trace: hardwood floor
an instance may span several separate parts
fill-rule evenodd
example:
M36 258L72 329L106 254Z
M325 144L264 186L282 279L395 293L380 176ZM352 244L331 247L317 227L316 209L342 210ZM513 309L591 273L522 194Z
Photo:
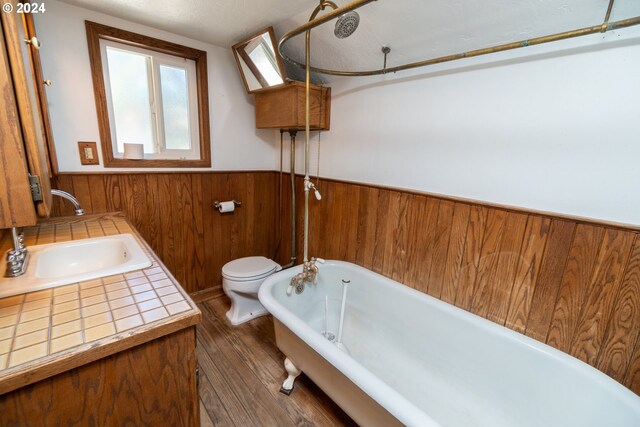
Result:
M203 321L197 328L197 356L200 374L199 381L201 426L356 426L354 422L311 381L304 374L297 378L293 393L288 397L278 391L286 376L283 366L284 355L276 347L271 316L262 317L236 327L231 327L226 320L225 314L229 307L229 300L223 296L198 303L203 315Z

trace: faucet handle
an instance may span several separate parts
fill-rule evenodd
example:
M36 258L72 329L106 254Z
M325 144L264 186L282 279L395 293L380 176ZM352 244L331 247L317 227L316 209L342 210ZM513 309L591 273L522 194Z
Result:
M324 264L326 261L322 258L320 258L312 257L312 261L314 262L318 262L322 264Z

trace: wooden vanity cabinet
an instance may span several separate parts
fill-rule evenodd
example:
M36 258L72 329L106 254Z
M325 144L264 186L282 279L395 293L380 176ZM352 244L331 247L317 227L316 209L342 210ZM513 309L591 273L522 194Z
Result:
M126 425L141 426L183 426L195 427L199 425L199 401L198 397L195 346L195 325L56 375L0 396L0 425L33 426L46 427L74 425L81 426L122 426Z
M37 86L43 83L36 48L37 42L32 39L35 30L29 14L20 14L13 12L0 14L2 29L0 36L0 89L2 107L0 113L0 167L2 171L0 179L0 228L20 227L34 225L39 217L49 217L51 204L50 183L52 161L47 143L51 136L48 130L48 116L43 88ZM34 198L31 191L33 186L28 176L36 177L39 184L38 195ZM18 1L11 0L14 11Z

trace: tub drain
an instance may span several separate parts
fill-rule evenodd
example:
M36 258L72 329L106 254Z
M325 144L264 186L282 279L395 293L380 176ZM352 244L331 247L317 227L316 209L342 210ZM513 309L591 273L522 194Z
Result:
M322 331L322 335L331 342L335 342L336 337L335 333L334 333L330 331Z

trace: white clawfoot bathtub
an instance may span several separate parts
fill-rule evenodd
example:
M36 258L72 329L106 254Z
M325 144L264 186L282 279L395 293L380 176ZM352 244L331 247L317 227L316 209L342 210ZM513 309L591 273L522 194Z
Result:
M640 426L640 397L596 369L558 350L353 264L337 261L329 261L321 267L317 285L307 285L301 294L286 292L291 277L301 271L301 266L270 275L259 291L259 300L274 315L277 345L291 361L317 384L360 425L459 426ZM329 331L335 334L338 328L343 279L350 280L344 325L343 340L351 355L344 352L322 335L327 317ZM328 296L328 316L325 316L325 296Z

